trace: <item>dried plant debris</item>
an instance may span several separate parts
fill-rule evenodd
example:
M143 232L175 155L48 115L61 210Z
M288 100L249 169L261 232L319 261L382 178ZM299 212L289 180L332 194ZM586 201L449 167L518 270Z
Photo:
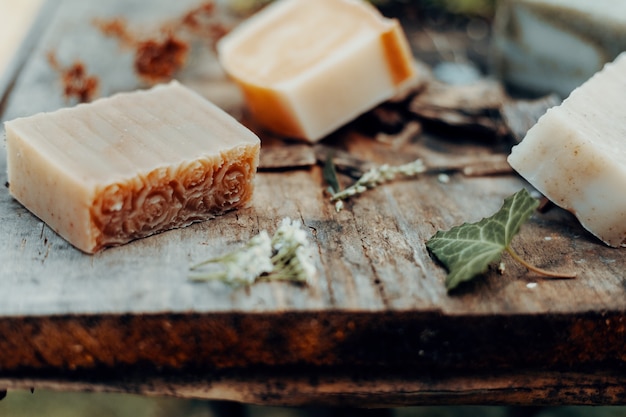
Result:
M330 187L330 201L335 203L335 208L337 212L341 211L344 206L343 201L377 187L385 183L401 178L411 178L416 177L426 172L426 167L421 159L417 159L413 161L402 165L392 166L385 164L378 166L372 168L366 172L354 183L344 189L340 189L338 181L332 179L334 175L328 175L334 172L334 163L332 155L327 157L326 164L324 168L324 177Z
M96 98L99 90L99 78L88 73L85 64L78 60L74 61L70 66L65 67L60 64L54 52L48 52L47 57L49 65L60 75L60 79L63 87L63 94L66 100L82 103L91 101Z
M132 48L135 43L137 42L134 34L130 32L127 21L121 17L117 17L110 20L94 19L93 24L107 37L116 38L123 47Z
M143 80L149 83L156 83L169 80L186 64L189 47L188 42L179 38L171 28L162 28L150 37L137 35L129 29L129 23L123 18L117 17L110 20L95 19L94 23L105 36L117 39L121 47L125 49L130 49L134 51L134 58L133 65L135 73Z
M131 31L128 23L124 18L118 17L111 19L94 19L94 24L105 36L117 39L123 48L134 50L134 70L139 77L149 83L155 83L167 81L173 78L176 73L186 65L192 41L199 40L208 43L210 48L214 50L218 40L230 31L230 26L222 21L214 1L208 1L188 11L178 18L164 22L155 30L149 34Z
M189 45L171 33L160 39L149 39L138 43L135 52L134 69L139 76L150 83L156 83L169 80L173 78L174 74L184 66L186 62L189 49Z
M459 156L444 155L431 151L424 147L420 147L418 152L427 168L423 173L427 175L450 174L458 173L466 177L478 177L504 175L509 175L515 173L507 161L507 155L498 153L481 153ZM321 166L327 166L328 158L332 157L333 165L337 172L354 179L362 177L367 171L377 167L376 163L356 157L349 152L326 145L318 144L314 148L317 164Z
M208 42L212 49L215 50L217 42L231 30L231 26L222 20L213 1L208 1L185 13L179 21L178 26L179 31L187 32L197 38Z

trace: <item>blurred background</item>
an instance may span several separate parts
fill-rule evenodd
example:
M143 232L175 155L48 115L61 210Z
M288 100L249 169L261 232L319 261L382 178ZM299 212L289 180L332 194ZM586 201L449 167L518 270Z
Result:
M0 0L0 75L5 71L14 55L17 51L44 0Z
M191 417L467 417L621 417L626 416L626 407L614 407L567 406L542 408L534 407L472 406L426 406L368 410L364 409L332 409L317 407L294 408L245 405L229 403L168 398L153 398L124 394L80 393L52 392L35 390L33 394L29 391L9 391L7 397L0 402L0 416L5 417Z

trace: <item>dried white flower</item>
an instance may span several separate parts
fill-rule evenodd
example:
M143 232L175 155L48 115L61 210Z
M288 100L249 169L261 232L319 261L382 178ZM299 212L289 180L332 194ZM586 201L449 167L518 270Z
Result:
M382 184L393 180L400 176L407 177L413 177L425 172L426 167L420 158L414 161L400 166L390 166L386 164L371 169L361 176L355 183L341 191L332 194L331 198L331 202L335 202L335 208L337 212L341 211L343 204L341 201L357 194L360 194L370 189Z
M271 259L275 270L266 278L276 280L287 280L310 283L316 274L316 270L312 260L312 246L308 240L306 232L301 228L302 224L299 220L292 220L288 218L282 220L281 224L272 239L272 243L274 251L274 255Z
M444 173L440 173L437 177L438 181L443 184L446 184L450 183L450 177L448 174Z
M242 248L226 255L205 261L191 267L190 279L196 281L218 280L232 284L249 285L260 279L267 280L283 280L310 283L317 273L312 258L313 250L306 233L302 228L302 221L285 218L281 222L276 232L271 239L265 230L254 237Z
M197 281L219 280L235 284L250 284L254 282L258 276L269 273L273 270L273 266L271 262L272 248L271 239L266 231L263 231L254 237L242 248L237 251L215 258L204 261L191 267L190 279Z

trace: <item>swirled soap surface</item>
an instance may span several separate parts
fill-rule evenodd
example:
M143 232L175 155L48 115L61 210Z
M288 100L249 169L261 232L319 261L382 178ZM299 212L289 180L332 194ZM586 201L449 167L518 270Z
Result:
M118 245L170 229L205 220L248 203L252 195L260 145L258 137L219 108L191 90L174 81L151 89L119 94L74 107L13 120L5 123L7 139L7 162L10 194L17 200L73 245L87 253L93 253L105 247Z

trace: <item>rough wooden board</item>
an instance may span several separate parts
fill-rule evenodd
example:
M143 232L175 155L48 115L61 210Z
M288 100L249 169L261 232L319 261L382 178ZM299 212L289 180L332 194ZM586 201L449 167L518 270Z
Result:
M208 222L161 234L91 256L76 251L10 197L4 188L0 196L0 376L17 384L55 379L71 389L77 381L120 390L177 395L208 396L255 402L290 403L288 397L273 398L274 385L254 395L233 388L227 395L205 389L201 376L232 372L243 387L261 369L283 375L282 383L298 380L314 366L323 365L338 378L351 379L355 372L371 372L372 384L363 384L360 405L367 405L368 394L376 404L406 404L426 401L419 393L432 371L450 376L478 375L464 394L479 393L482 378L499 376L494 364L507 370L501 381L518 376L517 382L494 389L490 401L532 402L543 395L541 379L525 400L513 400L525 374L547 370L572 374L568 388L595 372L612 372L612 378L592 380L590 390L613 391L626 361L624 282L626 259L623 251L605 247L583 230L571 215L556 209L534 216L513 245L523 255L538 266L578 271L578 279L571 281L546 281L505 259L507 274L500 276L494 268L483 277L450 297L443 287L445 271L430 258L423 244L436 230L489 215L499 207L503 198L525 185L515 176L466 178L456 173L446 185L433 176L389 184L348 202L345 210L337 214L325 195L320 166L290 172L260 172L252 206ZM92 72L102 77L104 95L141 86L130 70L130 55L120 50L114 41L103 38L91 25L91 18L124 15L146 28L197 3L158 1L147 10L142 2L115 1L95 3L67 0L62 3L10 93L2 120L65 106L56 75L47 65L44 54L53 48L64 63L80 57ZM237 290L219 283L195 284L186 280L189 263L236 248L263 228L273 231L281 218L301 218L318 249L315 260L320 275L310 288L268 282ZM485 145L424 135L396 150L351 131L349 127L331 136L326 143L376 163L405 163L419 156L460 161L469 154L489 154L495 151ZM191 67L181 74L181 81L194 87L237 116L241 115L241 99L210 54L196 51ZM356 388L329 384L315 392L305 390L299 401L345 398ZM412 374L403 390L401 381L388 386L389 393L377 395L376 378L383 382L388 369L399 367ZM584 403L624 403L622 394L581 397ZM0 185L6 182L5 148L0 146ZM565 390L545 402L571 401L573 397ZM128 383L123 375L129 370L144 384ZM429 402L446 402L445 387L439 388L444 393Z

